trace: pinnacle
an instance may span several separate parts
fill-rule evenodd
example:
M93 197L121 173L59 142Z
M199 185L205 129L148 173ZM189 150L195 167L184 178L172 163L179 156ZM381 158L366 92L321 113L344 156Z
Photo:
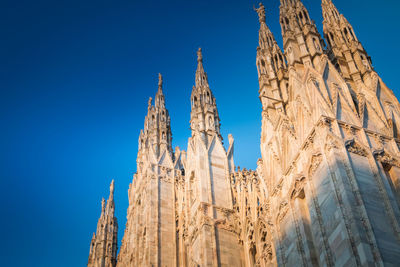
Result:
M102 214L105 210L105 200L103 196L102 200L101 204L102 202Z
M162 92L163 80L163 78L160 72L158 75L159 79L158 86L158 91L161 92Z
M195 84L196 82L196 87L200 87L200 86L204 85L208 86L208 83L206 74L204 70L203 63L203 59L202 50L200 47L197 52L197 58L198 64L196 72L196 77Z
M113 200L114 196L114 179L113 179L110 185L110 193L108 201Z
M200 47L197 52L197 60L200 64L200 61L202 64L203 58L202 54L202 50Z
M257 8L254 7L254 9L257 13L259 17L259 21L261 24L266 22L266 18L265 9L264 5L260 2L259 5L259 7Z

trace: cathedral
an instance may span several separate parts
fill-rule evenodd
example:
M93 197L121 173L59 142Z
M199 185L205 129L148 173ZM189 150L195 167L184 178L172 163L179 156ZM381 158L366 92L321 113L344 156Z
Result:
M262 122L260 146L262 158L258 160L256 170L239 169L234 164L234 138L229 134L227 145L223 145L216 99L209 85L201 49L197 53L197 68L190 101L191 106L190 123L191 132L186 151L172 147L172 130L163 90L163 81L160 74L156 96L149 99L147 114L138 142L137 170L129 187L129 206L124 234L118 254L117 221L114 215L114 183L110 188L110 195L107 204L103 199L101 216L91 242L88 267L130 267L137 266L178 267L229 266L233 267L270 266L400 266L400 103L375 71L370 58L347 19L340 13L331 0L322 0L323 37L318 31L306 8L300 0L280 0L280 20L283 42L282 51L267 25L264 7L261 3L256 10L260 24L256 61L259 85L259 98L262 104Z

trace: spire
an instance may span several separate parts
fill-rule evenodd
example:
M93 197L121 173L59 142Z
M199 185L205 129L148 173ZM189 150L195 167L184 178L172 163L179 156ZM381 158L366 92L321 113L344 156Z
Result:
M267 48L272 48L276 42L274 35L272 33L268 27L266 23L266 19L265 8L263 4L259 2L259 7L254 9L257 13L259 17L260 26L259 35L259 46L264 49Z
M196 88L198 88L204 86L209 86L208 84L208 80L207 75L204 70L203 63L202 49L200 47L197 52L197 60L198 64L196 72L196 82L195 80Z
M323 50L324 44L315 24L309 17L309 12L300 0L281 0L280 13L280 22L282 30L283 42L285 53L288 60L288 65L293 66L297 63L310 66L315 64L314 59L323 54Z
M156 94L155 101L155 107L158 108L165 108L165 100L162 88L163 84L163 78L160 72L158 75L159 80L158 83L158 90Z
M162 92L163 79L161 73L157 74L159 75L158 78L159 76L158 88L158 92L159 92L163 93Z
M114 198L114 179L113 179L110 185L110 190L109 201L110 199L113 200Z
M372 70L372 63L370 58L355 34L352 26L342 14L340 14L338 10L331 0L322 0L323 26L324 35L328 45L327 49L329 57L345 78L350 78L350 74L356 80L361 79L359 74L363 74Z
M220 122L215 99L209 86L208 81L207 75L204 70L203 63L203 57L201 48L199 48L197 52L197 60L198 64L195 77L195 86L193 87L191 99L192 101L191 123L192 135L196 133L201 133L205 140L207 139L206 136L211 136L215 133L222 139L220 132Z
M342 14L340 14L338 10L331 0L322 0L322 5L324 32L328 37L330 37L329 33L333 34L334 33L341 33L342 37L337 40L331 39L331 38L327 38L328 42L329 42L330 46L340 45L336 42L345 42L348 46L352 42L358 42L352 26ZM338 30L340 32L334 32Z
M260 24L259 37L259 44L257 51L256 63L258 72L259 82L259 95L265 110L270 107L273 107L280 110L283 110L282 103L282 94L287 88L287 82L283 81L287 79L287 70L286 59L276 41L274 36L266 24L265 8L261 2L258 8L255 9L258 15Z
M101 204L102 206L102 212L100 213L104 214L105 210L105 200L103 196Z
M87 267L106 266L115 267L116 263L118 246L117 238L118 232L118 226L117 219L114 214L114 180L112 180L110 187L110 194L106 205L103 197L101 202L102 208L102 212L97 224L97 228L96 233L93 233L90 245L90 249Z
M113 179L110 185L110 190L109 197L107 201L106 208L106 214L111 215L113 216L114 214L115 209L114 198L114 181Z
M157 92L155 96L154 107L152 104L152 97L149 98L148 103L147 115L145 118L144 128L141 132L139 138L138 163L142 161L140 157L148 155L149 149L151 146L156 155L157 158L161 152L166 148L172 154L172 135L170 125L170 117L168 111L165 106L165 98L163 92L163 78L161 74L158 74L158 88Z
M280 69L286 69L286 62L283 54L276 41L274 36L268 27L266 23L265 7L261 2L258 8L254 8L258 15L260 24L259 37L259 46L257 49L257 66L259 74L259 77L264 76L263 78L275 78Z
M259 8L254 8L254 9L257 13L259 17L259 20L260 24L264 24L266 23L266 19L265 8L263 4L261 3L259 3Z

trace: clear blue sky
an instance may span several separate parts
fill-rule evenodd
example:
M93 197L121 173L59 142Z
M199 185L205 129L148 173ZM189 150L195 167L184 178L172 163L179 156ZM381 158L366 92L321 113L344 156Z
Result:
M1 238L0 249L2 266L69 266L85 266L87 262L89 243L100 213L101 197L107 197L110 179L116 179L116 213L120 227L119 236L121 241L126 219L126 211L128 204L127 191L136 167L137 139L146 114L148 97L154 95L157 89L157 72L163 73L166 104L172 119L173 145L185 149L189 132L190 104L189 100L196 66L196 51L199 46L203 47L204 62L220 113L223 135L233 134L236 141L235 157L237 165L254 169L259 155L259 140L261 119L255 58L258 41L258 19L252 8L257 1L210 0L194 1L80 0L37 1L1 0L0 5L0 118L1 122L0 141L1 216L0 223ZM371 56L375 67L386 83L399 95L398 63L400 59L398 47L399 40L398 1L348 0L335 0L337 6L354 26L357 35ZM281 45L279 19L278 0L263 1L267 11L267 22ZM303 0L321 31L321 13L320 0Z

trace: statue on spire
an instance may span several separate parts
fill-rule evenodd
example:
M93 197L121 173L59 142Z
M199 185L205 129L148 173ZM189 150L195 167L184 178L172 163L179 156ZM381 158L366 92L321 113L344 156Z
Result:
M150 97L148 101L148 110L152 109L151 108L152 102L152 97Z
M202 54L202 50L200 47L197 52L197 55L198 59L197 60L198 62L202 62L203 58Z
M163 79L161 73L158 74L159 76L158 75L159 79L158 85L159 89L162 89L163 81Z
M113 198L114 192L114 179L113 179L110 185L110 199Z
M259 3L259 7L257 8L254 7L254 9L257 13L258 14L260 23L265 23L266 19L265 8L263 4L261 3Z

